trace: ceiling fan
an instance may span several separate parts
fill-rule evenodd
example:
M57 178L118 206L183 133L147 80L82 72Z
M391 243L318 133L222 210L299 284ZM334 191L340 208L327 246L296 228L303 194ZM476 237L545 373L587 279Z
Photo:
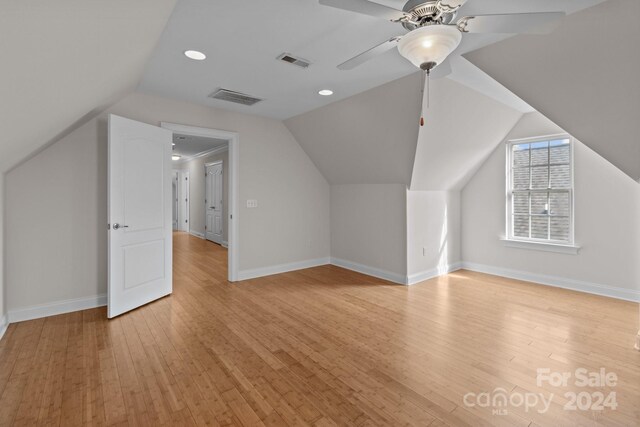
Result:
M459 45L464 33L491 33L514 34L518 33L543 34L551 32L564 16L564 12L526 13L464 16L458 19L457 14L467 0L409 0L404 6L402 11L368 0L319 0L320 4L384 19L401 24L409 32L405 35L395 36L339 65L340 70L351 70L376 56L396 47L402 56L427 73L442 63ZM441 74L447 74L452 70L448 69Z

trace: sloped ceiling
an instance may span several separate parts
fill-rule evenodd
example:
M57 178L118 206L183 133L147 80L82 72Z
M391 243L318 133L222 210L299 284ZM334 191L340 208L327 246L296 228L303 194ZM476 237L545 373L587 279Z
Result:
M9 169L46 144L135 88L175 4L175 0L112 0L108 1L84 0L3 0L0 4L0 96L0 174Z
M637 45L640 38L640 0L609 0L601 4L566 17L564 22L554 33L544 36L530 36L520 35L468 54L466 58L486 72L544 115L615 165L635 180L640 180L640 81L637 74L640 67L640 50Z
M420 101L420 84L421 72L408 76L359 94L284 121L285 124L330 184L409 184L418 135Z
M410 190L460 190L484 161L520 119L522 112L450 79L446 78L431 81L430 107L424 111L425 125L420 129Z

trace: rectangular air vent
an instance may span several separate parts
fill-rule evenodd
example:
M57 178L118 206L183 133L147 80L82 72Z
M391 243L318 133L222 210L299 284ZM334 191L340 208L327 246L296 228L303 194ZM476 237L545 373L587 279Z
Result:
M276 59L307 69L310 65L310 62L301 58L295 57L292 55L288 53L284 53L279 56Z
M211 98L231 102L244 105L251 106L258 102L262 101L262 99L250 96L239 92L228 90L229 89L220 88L208 96Z

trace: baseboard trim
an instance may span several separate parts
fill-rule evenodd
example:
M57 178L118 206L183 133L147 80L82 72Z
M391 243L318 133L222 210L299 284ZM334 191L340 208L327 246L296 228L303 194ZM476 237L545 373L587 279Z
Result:
M499 276L549 286L614 298L634 302L640 302L640 291L636 291L628 289L593 283L577 280L538 274L468 262L462 262L462 268L467 270Z
M0 340L1 340L5 333L9 325L8 316L7 314L6 314L1 317L0 318Z
M343 268L363 274L378 278L399 284L406 285L406 276L400 274L354 262L332 257L331 260L331 264Z
M205 239L205 235L202 233L197 232L193 231L190 230L189 233L191 235L197 237L201 239Z
M9 311L8 316L9 323L13 323L30 320L77 311L99 307L107 305L107 294L101 294L95 296L66 300L58 301L50 303L32 306Z
M439 267L421 272L410 275L407 278L407 285L412 285L434 278L451 273L458 270L462 269L462 262L457 262L441 267Z
M246 280L283 273L330 264L330 258L326 257L322 258L313 259L291 263L277 265L253 269L238 271L238 281Z
M226 241L222 241L221 246L225 248L228 248L228 242Z

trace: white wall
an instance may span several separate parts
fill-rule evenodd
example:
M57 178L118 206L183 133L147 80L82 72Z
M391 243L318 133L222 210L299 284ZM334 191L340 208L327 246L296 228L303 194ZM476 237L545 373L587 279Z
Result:
M432 191L407 191L407 267L410 284L443 274L460 267L461 256L460 217L460 192Z
M533 280L631 299L640 298L640 251L638 238L640 223L640 186L618 169L580 142L574 146L575 162L575 240L582 248L578 255L561 254L505 247L499 239L505 233L505 146L501 144L462 191L462 257L465 263L475 264L477 269L516 276L525 274ZM507 139L546 135L563 131L538 113L531 113L524 116L509 135Z
M222 152L194 159L181 166L188 171L190 176L189 197L189 209L190 213L189 224L189 231L199 235L205 235L205 206L204 202L206 189L205 177L204 174L205 164L217 161L223 161L223 217L224 221L223 228L223 241L228 243L228 204L229 182L229 172L228 151Z
M406 275L406 186L399 184L348 184L348 185L331 185L331 258L335 264L362 271L394 281L404 283Z
M106 193L107 160L106 113L92 120L7 174L6 181L6 274L8 310L13 311L38 304L49 304L65 299L94 297L106 292L107 260L107 202ZM164 121L238 132L240 137L239 197L240 201L240 271L329 257L330 245L330 193L328 184L283 124L279 121L240 114L137 93L132 93L107 111L136 120L156 125ZM259 199L259 209L247 209L245 199Z
M106 293L107 225L106 175L106 136L98 135L107 131L105 126L98 127L94 119L6 175L6 211L5 224L7 304L9 311L39 304L79 298L87 298Z

